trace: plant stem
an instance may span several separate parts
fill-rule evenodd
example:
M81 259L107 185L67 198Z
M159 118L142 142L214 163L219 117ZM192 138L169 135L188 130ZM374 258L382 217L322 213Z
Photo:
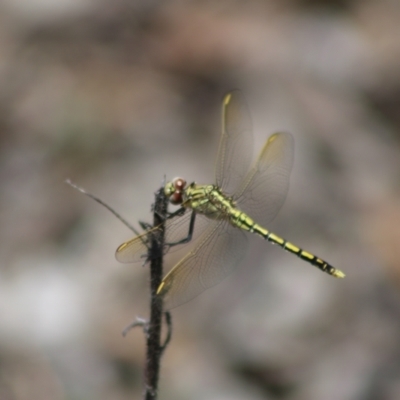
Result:
M160 364L160 360L163 349L160 342L161 338L161 334L163 310L163 299L156 295L157 290L161 282L163 273L164 228L162 224L162 229L158 230L153 235L151 239L150 257L150 273L151 303L150 318L147 335L147 349L145 373L145 387L144 400L157 400L157 394ZM153 226L158 226L164 222L167 215L167 210L168 200L164 193L164 189L160 188L156 193L155 197Z

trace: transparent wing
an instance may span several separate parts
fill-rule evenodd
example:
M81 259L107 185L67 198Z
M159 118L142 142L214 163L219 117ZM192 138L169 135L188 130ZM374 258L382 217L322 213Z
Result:
M236 190L241 181L245 178L251 164L253 149L252 124L249 110L245 100L241 92L236 90L227 94L223 99L222 120L222 130L216 164L215 177L217 185L228 195L232 195Z
M121 244L117 249L115 255L116 259L120 262L124 263L128 263L142 261L142 262L146 261L148 253L149 239L151 232L156 232L160 227L156 227L149 230L140 235L137 236L128 241Z
M214 222L212 221L210 226L200 239L200 242L196 248L187 254L164 278L159 290L159 295L164 296L165 304L166 309L171 309L185 303L221 281L231 273L244 257L247 249L247 239L243 232L239 229L235 228L225 221Z
M243 182L236 195L238 206L241 210L245 212L259 224L265 226L276 216L283 204L288 191L290 174L293 165L294 147L294 140L291 134L286 132L279 132L270 136L264 146L254 165Z
M152 228L122 244L117 249L115 254L117 261L124 263L143 262L147 260L148 256L148 248L150 244L149 239L151 233L155 233L161 228L161 224L159 226ZM191 210L187 210L184 215L179 216L169 219L165 222L165 252L172 252L181 249L184 244L173 246L169 246L170 243L174 243L186 238L189 232L189 228L191 215ZM206 217L197 214L196 217L192 241L195 242L201 233L205 231L209 221Z

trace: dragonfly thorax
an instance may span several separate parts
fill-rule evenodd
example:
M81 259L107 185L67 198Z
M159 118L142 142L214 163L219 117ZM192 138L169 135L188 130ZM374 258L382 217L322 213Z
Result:
M164 191L170 202L175 205L180 205L183 207L191 209L212 219L229 219L232 212L235 208L235 203L232 198L225 195L220 188L214 185L203 185L192 183L186 186L186 181L182 178L174 178L172 181L167 183L164 188Z
M220 188L214 185L203 185L192 183L187 187L183 193L183 206L192 209L198 213L203 214L212 219L230 219L232 212L235 208L235 202L223 193Z

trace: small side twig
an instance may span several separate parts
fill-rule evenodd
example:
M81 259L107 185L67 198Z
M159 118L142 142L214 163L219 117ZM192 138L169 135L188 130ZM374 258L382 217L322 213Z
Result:
M136 317L135 321L134 321L127 326L126 326L122 332L122 336L125 337L133 328L137 327L141 327L143 328L143 332L147 335L148 331L149 321L145 319L140 317Z
M167 327L167 334L163 344L161 347L161 352L163 353L170 341L172 336L172 319L171 315L169 311L165 311L164 314Z
M136 327L142 327L144 332L146 336L148 335L149 321L146 319L140 317L136 317L134 321L124 328L122 332L122 336L126 337L131 330ZM165 322L167 327L167 331L166 336L164 342L161 347L161 353L165 350L169 343L171 339L172 335L172 317L169 311L164 312Z
M72 183L70 179L68 179L64 181L66 183L80 192L84 194L95 201L103 206L109 211L126 226L133 232L137 235L141 234L126 220L110 206L104 202L99 198L88 192L84 189L73 183Z

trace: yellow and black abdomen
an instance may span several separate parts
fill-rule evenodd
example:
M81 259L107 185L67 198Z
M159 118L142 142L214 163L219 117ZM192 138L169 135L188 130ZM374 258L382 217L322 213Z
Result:
M304 250L282 238L256 224L254 227L254 232L258 234L267 240L274 244L278 245L284 249L321 270L335 277L340 278L345 277L345 274L341 271L335 268L327 262L316 256Z
M343 272L335 268L327 262L312 254L298 247L293 244L269 231L256 223L246 214L236 209L231 209L230 218L232 224L241 229L257 234L272 243L278 245L284 249L321 270L335 277L342 278L346 275Z

